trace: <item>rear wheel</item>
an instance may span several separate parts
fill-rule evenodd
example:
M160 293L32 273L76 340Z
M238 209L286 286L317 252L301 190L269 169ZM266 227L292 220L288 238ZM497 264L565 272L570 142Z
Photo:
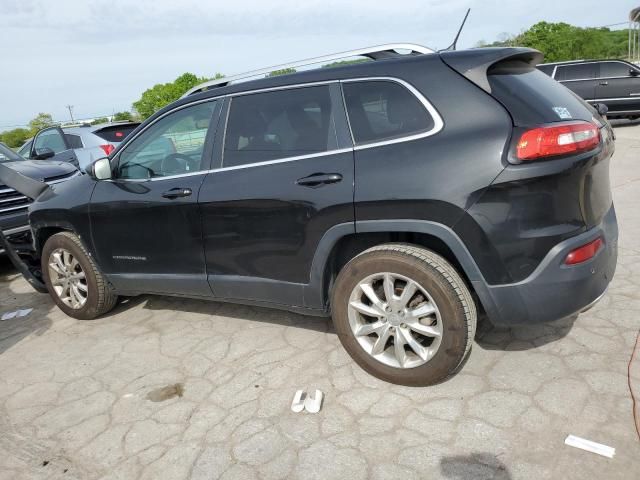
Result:
M50 237L45 243L42 254L42 269L44 281L51 296L60 309L70 316L79 319L93 319L111 310L117 302L117 296L110 291L105 280L75 234L68 232L61 232Z
M359 365L374 376L393 383L414 386L431 385L444 380L458 369L470 350L476 327L476 309L469 290L452 265L440 256L426 249L406 244L385 244L370 249L352 259L341 271L334 286L332 302L333 321L342 344Z

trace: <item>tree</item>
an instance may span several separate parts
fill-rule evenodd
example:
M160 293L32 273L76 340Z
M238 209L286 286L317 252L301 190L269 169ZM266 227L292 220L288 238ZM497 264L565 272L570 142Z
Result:
M191 73L184 73L175 80L175 81L163 84L157 84L143 93L140 99L133 104L135 111L138 112L142 119L147 118L160 109L179 98L190 89L197 85L206 82L209 78L199 77ZM217 73L214 78L223 78L222 74Z
M11 130L0 133L0 142L4 143L11 148L16 148L22 146L28 138L32 136L30 130L23 128L18 128Z
M516 36L504 33L500 34L498 40L486 46L524 46L540 50L545 56L545 62L551 62L576 59L623 58L627 55L628 30L610 30L606 28L581 28L565 23L552 23L543 21L535 24L525 31Z
M36 117L29 122L29 126L31 133L31 135L35 135L38 131L44 128L51 126L55 124L52 118L51 114L45 113L39 113Z
M272 77L289 74L295 73L298 71L294 68L285 68L283 69L275 70L269 73L266 77Z
M123 112L118 112L113 115L113 121L132 121L134 116L130 113L132 112L125 111Z
M97 125L110 122L108 121L110 120L106 117L98 117L100 118L95 118L94 120L90 122L90 125Z

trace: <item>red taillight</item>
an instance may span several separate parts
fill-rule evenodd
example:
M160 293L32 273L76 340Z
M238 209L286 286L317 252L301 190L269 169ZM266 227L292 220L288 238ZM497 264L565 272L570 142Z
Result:
M103 144L105 145L100 145L100 148L104 151L107 156L111 154L115 148L113 145L109 144Z
M533 160L548 157L583 152L595 148L600 142L600 134L598 129L593 123L579 121L535 128L524 132L520 138L516 148L516 155L519 160Z
M594 257L603 245L603 241L601 237L596 239L582 246L571 251L567 256L564 263L568 265L574 265L588 260Z

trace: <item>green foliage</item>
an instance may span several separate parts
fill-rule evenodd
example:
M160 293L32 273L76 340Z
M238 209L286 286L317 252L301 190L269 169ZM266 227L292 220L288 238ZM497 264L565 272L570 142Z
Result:
M535 24L527 30L518 35L502 34L498 40L486 46L524 46L540 50L545 56L544 62L550 62L580 59L623 58L628 54L628 30L611 30L607 28L581 28L565 23L551 23L543 21Z
M322 68L331 68L336 67L345 66L362 63L366 62L371 61L370 59L366 58L359 58L361 59L346 60L338 61L327 64L322 66Z
M31 137L31 133L30 130L23 128L17 128L12 130L11 130L0 133L0 142L4 143L11 148L17 148L23 145L27 139Z
M29 122L29 127L31 131L31 135L35 135L38 131L44 128L51 126L55 124L52 118L51 114L45 113L39 113L36 117Z
M175 80L175 81L163 84L158 84L144 92L139 100L133 103L134 109L138 112L142 119L146 119L154 113L170 103L178 99L191 88L210 79L198 76L191 73L184 73ZM222 78L221 74L217 73L214 78Z
M123 112L116 112L113 116L113 121L131 121L133 120L133 116L131 112L125 111Z
M110 120L106 117L99 117L90 122L91 125L97 125L110 122L108 121Z
M294 68L283 68L285 69L281 69L270 72L266 77L273 77L283 75L296 73L298 71Z

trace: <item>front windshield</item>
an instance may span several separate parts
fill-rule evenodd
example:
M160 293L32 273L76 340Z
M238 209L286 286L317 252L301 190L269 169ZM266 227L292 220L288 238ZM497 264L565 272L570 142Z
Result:
M11 149L4 144L0 142L0 162L17 161L21 161L25 159L19 155Z

